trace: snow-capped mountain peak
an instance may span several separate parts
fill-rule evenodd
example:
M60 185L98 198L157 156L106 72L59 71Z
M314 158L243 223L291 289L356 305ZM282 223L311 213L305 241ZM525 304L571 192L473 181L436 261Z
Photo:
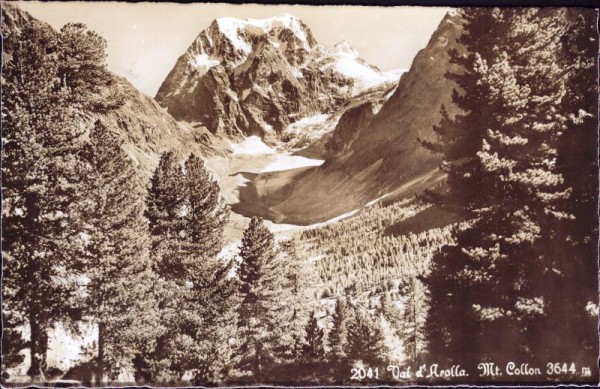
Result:
M299 19L292 15L288 14L285 14L267 19L253 19L249 18L244 20L231 18L218 19L219 24L226 24L230 23L234 25L239 29L244 30L251 34L258 35L270 34L274 35L283 29L289 29L300 39L305 42L307 42L306 32Z
M207 29L203 30L177 63L159 90L156 98L176 119L203 123L213 132L225 132L231 135L241 134L278 136L293 121L309 116L318 115L345 104L354 96L380 84L398 82L399 74L382 72L362 59L348 42L342 41L330 49L318 44L308 26L295 16L287 14L264 19L241 19L229 17L215 19Z
M348 42L344 40L335 45L331 51L336 60L327 63L323 68L333 68L338 72L344 76L355 80L355 86L354 90L358 92L363 91L384 83L393 82L398 81L399 76L392 72L382 72L376 67L368 64L364 59L360 58L358 52L352 48Z
M291 32L293 36L301 42L304 49L309 50L312 43L305 25L299 19L292 15L287 14L265 19L241 19L229 17L220 18L216 20L216 24L220 32L230 41L234 48L248 54L252 51L253 47L252 42L253 38L263 36L268 36L273 44L278 47L281 43L281 35L284 30Z

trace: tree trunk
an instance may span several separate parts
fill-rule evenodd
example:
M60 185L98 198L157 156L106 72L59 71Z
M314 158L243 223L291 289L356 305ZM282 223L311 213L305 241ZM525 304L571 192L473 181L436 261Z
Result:
M260 355L260 350L261 346L259 344L255 344L255 348L254 367L254 372L255 376L257 379L261 377Z
M413 296L413 319L414 323L413 328L414 348L414 350L413 359L416 364L417 361L417 326L416 307L416 303L414 300L414 294Z
M97 364L96 379L96 383L100 385L103 380L104 374L104 364L105 342L105 324L101 322L98 325L98 347Z
M40 326L40 321L37 316L40 312L36 303L39 299L38 285L36 277L39 270L39 266L35 258L34 247L36 247L34 239L31 234L26 242L28 250L29 260L31 261L26 279L30 292L28 295L28 302L30 334L30 340L29 344L31 365L28 374L33 382L38 373L43 377L41 361L39 355L46 351L42 349L40 342L42 340L43 330ZM25 198L25 207L27 210L25 225L29 233L36 231L36 221L41 212L38 206L38 198L36 193L28 193Z
M28 371L31 381L33 381L35 377L36 373L39 369L40 365L37 353L37 347L39 335L39 328L36 320L34 316L34 311L30 308L29 316L30 336L29 346L30 352L30 361L31 359L30 367Z
M29 317L30 335L30 339L29 346L31 363L28 372L32 383L38 375L43 380L46 380L42 369L45 361L42 358L47 348L47 336L44 336L43 330L40 326L35 314L36 310L32 307L30 307ZM46 341L46 348L41 342Z

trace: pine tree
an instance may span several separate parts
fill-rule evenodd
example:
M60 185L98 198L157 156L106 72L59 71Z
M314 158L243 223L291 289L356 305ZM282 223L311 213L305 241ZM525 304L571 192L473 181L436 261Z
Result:
M149 221L151 240L151 251L154 258L153 263L157 274L167 281L183 279L186 274L184 260L181 254L180 243L180 234L184 233L184 223L183 215L184 197L183 174L175 152L166 152L161 155L159 163L151 179L150 186L147 197L147 206L146 215Z
M303 350L303 360L306 362L314 362L323 360L325 356L324 345L324 333L323 329L319 327L318 321L314 310L311 314L305 330L306 334Z
M465 47L466 55L462 56L457 50L450 52L452 60L464 69L463 73L446 75L456 82L462 93L454 92L453 103L463 112L451 120L446 111L442 106L442 121L433 130L440 135L438 143L423 143L426 147L443 154L442 169L448 173L447 192L441 196L432 196L433 200L450 207L469 218L477 218L479 210L492 203L497 186L490 184L486 191L480 190L485 186L482 165L477 153L483 145L486 129L498 127L498 105L492 99L487 85L481 82L482 68L497 54L490 51L499 46L494 37L505 37L510 11L493 9L468 9L462 12L465 22L462 36L457 40ZM489 281L490 277L476 279L465 277L465 267L469 260L462 248L473 246L477 240L477 230L482 226L478 225L466 231L457 231L457 246L445 246L433 259L432 270L426 283L432 294L431 317L428 323L428 335L431 340L429 350L432 357L453 361L468 366L481 358L481 351L471 339L480 339L481 330L479 316L472 308L478 299L489 297L477 289ZM482 29L487 29L487 34L480 34Z
M219 193L219 187L209 175L201 159L193 155L186 160L185 168L180 165L175 153L164 153L151 180L151 187L148 194L148 215L154 250L156 270L160 279L159 293L161 317L167 330L157 340L157 351L148 357L155 380L179 381L185 372L191 372L193 383L198 385L215 384L223 381L226 375L231 355L229 337L235 325L234 307L236 296L236 281L230 277L233 263L220 261L216 255L221 251L223 231L230 213Z
M67 101L70 107L84 109L89 112L98 113L105 113L122 105L124 96L114 95L109 86L114 83L114 78L106 68L107 48L106 40L93 31L88 30L85 24L79 23L67 23L61 29L58 37L60 49L55 53L58 66L56 75L61 89L68 90Z
M422 145L434 152L444 154L441 170L447 173L447 186L445 192L428 191L428 199L439 205L468 216L470 211L479 207L482 200L478 185L481 174L479 161L476 154L481 145L487 126L493 125L495 105L481 103L488 103L486 87L479 82L479 65L481 60L490 57L498 36L504 36L507 30L507 25L504 21L508 17L509 10L498 11L485 8L469 8L460 11L463 21L463 32L456 42L462 46L462 50L452 48L449 53L451 63L460 66L461 72L447 72L446 77L455 82L458 88L453 91L452 102L457 113L452 118L445 106L440 107L442 118L437 126L432 127L437 136L437 140L420 140Z
M402 336L403 320L402 313L393 299L393 295L383 292L377 305L376 312L379 318L385 341L384 343L388 351L386 356L388 361L392 363L396 363L402 360L404 348L403 347Z
M193 246L193 253L200 253L207 258L214 258L220 251L223 243L223 232L225 225L229 219L229 209L220 194L220 190L217 183L211 178L202 160L197 156L192 154L185 162L185 181L186 192L184 205L186 209L185 220L189 236L189 241Z
M282 333L279 344L275 351L283 359L293 363L297 357L301 357L303 350L305 334L305 326L311 312L318 308L317 293L317 277L313 264L299 258L294 240L283 240L278 243L278 256L285 273L285 284L280 295L281 302L285 300L290 312L282 313L288 316L283 319L279 328Z
M477 148L459 147L476 168L467 173L469 178L475 179L476 194L465 192L464 184L450 178L466 174L448 148L444 149L444 159L449 168L449 192L456 197L448 202L462 206L462 213L472 218L469 225L457 230L457 246L446 246L434 259L428 282L432 295L430 328L431 354L471 365L483 359L500 361L516 357L548 360L554 351L538 338L548 322L549 304L554 293L548 286L556 281L556 269L560 273L561 257L547 250L557 238L555 226L562 224L571 217L563 207L573 193L556 164L558 146L571 116L577 114L562 104L569 78L563 38L570 25L565 10L547 9L495 9L473 11L471 25L487 25L492 33L486 35L503 37L499 41L483 45L481 39L467 36L473 43L469 48L476 60L466 71L474 80L463 79L458 82L464 91L462 101L478 105L485 114L477 125L480 130L474 138ZM467 133L475 128L473 123L454 121L452 129ZM457 142L464 145L470 141L467 136ZM465 31L474 31L468 24ZM443 121L442 128L451 128Z
M194 314L201 320L187 323L195 347L186 354L186 364L193 373L193 384L202 385L223 382L230 364L231 352L229 340L235 329L235 311L237 285L231 275L233 263L216 258L222 248L224 228L229 219L229 209L221 195L217 184L210 176L202 160L195 155L191 155L185 162L185 185L186 191L184 203L185 211L185 249L189 251L190 263L187 267L188 275L187 280L192 283L189 304L195 308Z
M23 28L9 60L5 64L2 81L3 151L2 155L4 280L3 285L4 308L29 327L31 364L29 374L33 377L43 373L47 342L47 332L54 322L79 320L81 312L74 303L78 287L74 281L82 268L77 254L82 241L79 236L81 220L77 205L82 196L78 153L83 143L85 115L95 112L98 106L111 107L114 96L108 96L98 99L94 92L97 88L105 88L110 82L108 78L90 77L84 72L75 72L69 75L69 83L78 85L77 90L59 82L63 64L60 59L71 48L78 51L78 56L71 59L73 66L80 66L82 57L90 58L85 67L99 74L107 74L103 46L90 50L103 40L87 32L82 24L75 32L67 26L58 34L47 26L33 22Z
M328 341L330 348L330 352L331 358L335 361L342 361L346 356L345 352L347 341L348 322L350 319L350 314L348 304L344 299L340 298L336 302L335 310L332 317L332 327L328 335Z
M161 155L159 163L151 178L146 200L146 216L149 222L149 230L151 246L152 268L157 276L156 295L163 332L157 335L155 351L145 350L136 356L136 374L151 382L170 381L178 381L183 373L180 363L174 362L172 353L178 345L174 343L176 334L182 333L178 325L181 316L178 307L185 300L183 296L185 283L185 261L182 254L180 237L184 232L184 223L182 219L183 199L183 175L176 154L172 152L166 152Z
M556 166L563 178L566 186L572 189L571 196L556 207L570 216L553 223L550 227L552 238L544 242L546 255L554 260L545 302L548 318L541 334L562 340L554 344L554 355L569 355L575 361L584 364L597 359L598 351L598 340L596 336L598 317L596 312L598 283L597 274L598 242L598 160L597 105L598 87L597 82L598 60L597 11L573 8L564 15L569 22L561 44L563 60L561 66L567 73L565 95L561 101L562 110L568 114L568 120L557 146ZM578 345L576 352L573 345ZM544 343L539 339L539 345Z
M16 367L25 361L25 356L19 352L27 347L27 342L23 338L20 327L22 322L15 319L11 313L3 309L2 318L2 363L1 367L3 372L0 378L3 382L7 378L9 378L8 369Z
M425 330L425 326L427 318L428 298L426 289L421 281L413 276L405 285L402 289L402 293L404 297L404 310L402 316L402 321L401 338L403 342L405 354L408 360L414 363L418 363L420 359L420 355L426 350L427 340Z
M348 336L345 350L345 353L350 361L361 361L368 366L378 366L383 364L386 360L387 350L384 343L384 337L380 323L380 321L372 317L369 313L360 311L359 308L355 308L354 315L348 325Z
M382 315L385 320L389 322L394 335L400 336L402 331L404 318L403 319L402 313L395 301L388 294L384 292L381 297L379 304L378 309L379 314Z
M264 226L262 219L253 217L244 233L240 250L241 262L239 266L238 275L240 282L240 290L241 302L238 308L238 331L237 368L244 372L248 372L253 375L257 383L264 379L265 370L277 362L277 354L272 351L278 349L281 334L282 322L289 312L285 299L281 300L281 294L287 282L285 270L281 265L275 250L273 234Z
M89 279L85 285L85 299L83 303L85 315L98 325L97 379L101 380L106 375L114 380L122 368L132 361L135 352L151 339L155 326L155 306L151 288L155 281L149 257L148 223L144 216L144 191L130 160L121 149L118 137L107 129L101 122L97 121L89 136L90 140L82 152L85 175L83 189L86 195L82 215L84 222L82 234L84 238L85 275ZM128 306L124 312L122 306Z
M381 297L378 308L380 314L382 314L393 326L395 330L399 330L401 324L403 319L401 313L396 304L393 300L391 296L384 292Z

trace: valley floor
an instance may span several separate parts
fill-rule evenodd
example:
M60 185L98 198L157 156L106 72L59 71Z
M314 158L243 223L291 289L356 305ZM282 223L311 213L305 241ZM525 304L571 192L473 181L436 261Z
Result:
M233 210L229 223L225 230L225 248L221 255L230 256L236 252L244 230L248 224L251 217L243 215L251 215L260 216L264 218L268 227L279 236L286 236L288 233L316 226L303 226L291 224L280 224L270 220L278 220L278 215L263 204L254 190L253 178L262 173L272 173L277 172L279 176L292 178L296 174L308 168L321 165L324 161L295 155L290 155L284 151L280 151L268 146L258 137L249 137L242 142L231 145L232 153L228 156L216 156L208 158L206 162L220 186L222 195L227 203L231 205ZM351 216L352 213L341 215L327 222L338 221L345 217ZM282 181L280 185L285 185Z

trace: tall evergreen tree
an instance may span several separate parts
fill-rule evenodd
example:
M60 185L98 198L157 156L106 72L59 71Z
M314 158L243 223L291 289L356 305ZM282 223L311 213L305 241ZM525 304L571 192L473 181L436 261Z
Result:
M401 324L401 338L403 342L404 350L407 359L413 363L418 363L420 359L420 355L426 350L427 342L427 337L425 331L425 326L427 318L428 298L426 289L421 281L417 277L412 277L402 288L404 307Z
M489 103L486 87L479 82L479 61L490 57L498 36L505 36L507 29L506 19L510 10L494 11L488 8L467 8L459 11L463 19L462 33L457 40L462 49L450 49L450 63L460 66L461 72L447 72L445 76L456 83L457 87L452 93L452 102L458 113L452 118L445 106L440 107L442 118L439 124L432 129L438 135L436 140L421 140L422 145L434 152L444 154L441 170L447 173L447 192L428 192L429 199L439 205L472 217L471 210L477 209L481 205L482 200L478 185L481 174L479 160L476 154L479 150L487 127L494 119L495 105L483 103Z
M86 195L82 215L84 222L82 234L84 239L85 274L88 280L85 286L84 312L98 327L97 379L101 380L106 375L114 380L122 367L130 364L136 350L142 347L154 334L156 312L151 288L155 281L149 257L148 223L144 216L144 191L130 160L121 149L118 137L98 121L89 136L90 140L82 152L85 175L83 189ZM122 306L128 306L127 311L123 311Z
M179 304L183 301L182 294L185 272L184 260L181 251L180 235L184 233L182 216L183 200L183 175L175 152L166 152L161 155L159 163L151 178L146 200L146 216L149 221L149 228L151 247L152 267L157 276L156 295L163 332L157 336L154 352L140 352L136 357L136 374L148 381L157 382L170 380L175 381L179 380L183 372L179 365L172 362L171 353L173 347L169 342L173 340L174 335L180 332L177 324L180 316L177 311Z
M241 261L238 271L241 301L238 310L238 331L237 368L244 372L252 374L257 382L263 382L265 370L277 362L277 353L272 352L278 349L283 326L281 321L290 313L285 300L281 298L281 294L287 282L287 277L275 250L273 234L264 226L262 219L253 217L244 233L240 250Z
M157 168L152 176L148 193L146 215L149 221L151 241L151 249L155 271L166 281L184 279L185 269L184 259L181 254L180 245L180 234L184 234L184 222L183 217L184 197L183 174L176 153L168 151L162 154Z
M276 353L283 359L293 363L302 354L305 337L305 327L310 315L318 306L317 293L317 277L314 264L300 259L293 239L278 242L278 256L285 273L285 284L279 298L286 303L289 308L285 315L280 327L282 334Z
M229 219L229 210L224 200L220 195L220 190L217 183L211 178L201 158L193 154L185 161L185 186L186 190L184 203L186 228L189 232L188 242L193 245L193 253L200 253L207 258L214 258L221 250L223 243L223 232L225 225Z
M336 302L335 309L332 318L332 327L328 335L328 340L331 358L337 362L342 361L346 356L346 350L348 327L348 323L351 318L351 313L349 310L348 302L340 297Z
M394 327L399 333L399 329L402 323L402 317L401 313L392 297L385 292L381 296L378 308L379 311Z
M305 343L303 349L303 360L307 362L321 361L325 358L324 343L324 331L319 325L315 312L313 311L306 326L306 332Z
M388 351L386 357L387 360L391 363L397 363L403 360L403 343L401 338L402 332L403 319L400 310L395 301L393 301L393 295L388 296L387 292L383 292L376 307L376 315L379 319L384 337L384 343Z
M368 366L379 366L384 363L388 352L384 343L384 335L381 327L380 320L376 320L367 312L361 312L359 308L355 308L355 311L351 321L348 324L348 335L345 352L349 361L361 361Z
M230 356L229 337L235 325L234 310L236 291L235 280L230 277L233 263L220 261L216 255L221 251L223 230L229 216L229 211L219 193L219 188L207 172L201 159L193 155L189 157L183 168L174 153L166 152L162 157L152 178L147 200L155 268L159 276L159 307L166 332L158 337L156 352L148 357L153 373L152 379L179 382L185 372L191 372L193 384L204 385L222 382L226 374Z
M71 108L79 108L89 112L98 113L105 113L122 105L124 96L114 95L111 89L106 87L114 83L114 76L106 69L107 47L106 40L93 31L88 30L85 24L79 23L68 23L61 28L58 38L60 48L56 53L56 59L58 64L57 75L57 80L62 90L67 90L66 101Z
M595 360L598 354L598 338L592 335L596 333L598 320L597 307L598 280L597 275L598 241L598 134L597 130L598 60L597 11L589 9L568 9L564 15L568 23L560 46L563 58L560 65L566 72L565 94L561 101L561 107L568 118L557 146L556 167L564 179L565 186L571 189L571 196L556 207L570 216L553 222L550 227L552 238L545 241L543 247L547 256L553 259L551 277L548 282L547 298L545 302L548 319L539 336L555 337L562 342L555 342L554 355L570 355L573 360L583 364ZM543 339L536 339L537 344L543 345ZM576 353L571 345L577 345Z
M185 216L185 248L189 253L191 264L187 266L188 272L187 282L191 282L189 302L194 309L193 314L200 319L186 323L186 331L194 343L194 348L188 351L186 364L193 373L193 382L198 385L215 384L223 381L230 366L231 350L229 342L235 329L235 307L237 295L237 285L231 275L233 263L216 258L222 248L224 228L229 219L229 208L221 196L219 187L209 174L202 160L193 154L186 160L184 172L186 193L184 198Z
M467 110L466 116L481 116L474 104L486 113L477 124L443 118L441 129L467 134L476 128L481 131L473 138L467 136L454 143L443 139L444 164L449 168L449 204L458 204L463 214L471 218L470 225L457 230L457 246L446 246L434 259L428 282L432 295L430 328L431 354L437 358L444 357L468 365L485 359L501 361L516 357L548 360L557 350L538 338L547 322L553 293L550 287L561 272L561 256L547 250L557 238L556 228L571 217L563 206L572 193L556 163L561 139L571 117L578 113L563 102L570 76L568 62L573 59L565 57L563 37L571 25L564 9L487 9L473 12L464 31L471 33L476 25L486 25L492 32L487 35L502 37L495 42L483 45L481 39L466 34L474 61L465 71L474 79L459 79L459 85L465 91L458 105ZM466 174L451 152L458 144L475 168ZM456 175L475 179L476 194L464 192L464 183L451 179ZM477 146L468 145L473 140Z
M79 71L69 74L67 85L60 80L65 65L61 60L69 50L76 50L79 54L71 59L72 67L83 66L82 58L89 58L84 67L98 75L106 75L103 39L87 31L83 25L66 25L59 34L46 26L33 22L23 28L9 60L5 63L2 80L3 152L2 159L4 280L3 285L4 309L11 312L29 327L31 363L29 373L32 378L42 372L47 348L47 332L53 322L79 319L82 312L74 307L74 297L78 287L73 280L81 269L81 264L76 254L81 243L79 236L81 220L77 205L82 196L78 153L83 143L85 115L111 108L113 96L96 96L95 90L104 88L112 81L107 77L90 77L88 72Z

